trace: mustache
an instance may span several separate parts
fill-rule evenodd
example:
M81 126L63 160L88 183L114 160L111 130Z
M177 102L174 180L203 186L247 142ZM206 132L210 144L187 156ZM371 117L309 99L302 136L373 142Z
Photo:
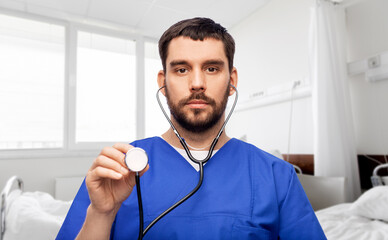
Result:
M186 105L189 101L194 100L202 100L206 102L210 105L215 106L216 104L215 100L207 96L202 92L200 93L193 93L188 97L181 100L180 100L178 104L181 106L182 106Z

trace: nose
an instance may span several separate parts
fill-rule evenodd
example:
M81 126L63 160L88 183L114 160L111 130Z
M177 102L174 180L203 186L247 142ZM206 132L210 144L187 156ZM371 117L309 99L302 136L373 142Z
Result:
M190 77L190 88L191 92L204 92L206 89L206 83L205 76L203 72L199 70L194 70L196 71L192 71L192 73Z

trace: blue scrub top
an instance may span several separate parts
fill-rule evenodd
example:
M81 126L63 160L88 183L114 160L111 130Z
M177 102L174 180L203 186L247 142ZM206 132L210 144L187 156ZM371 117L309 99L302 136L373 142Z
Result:
M265 152L252 145L236 139L231 139L210 159L204 167L204 180L200 189L192 197L172 211L153 226L144 237L145 240L150 239L269 239L326 239L321 227L297 177L292 165ZM172 147L160 137L155 137L133 142L132 145L143 148L148 153L150 169L141 177L141 185L145 227L160 214L191 191L197 185L199 173ZM136 190L123 203L112 226L111 239L138 239L138 207ZM56 239L74 239L82 227L90 201L86 187L84 182L76 196Z

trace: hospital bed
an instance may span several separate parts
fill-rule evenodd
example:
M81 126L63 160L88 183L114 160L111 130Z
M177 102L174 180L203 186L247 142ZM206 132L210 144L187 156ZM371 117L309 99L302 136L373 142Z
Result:
M312 205L316 212L319 221L326 235L329 240L335 240L339 239L344 240L381 240L388 239L388 177L382 177L378 175L378 170L384 168L388 168L388 164L383 164L376 167L371 178L374 187L364 192L356 201L349 203L345 203L345 179L337 178L326 178L299 176L301 182Z
M0 229L1 231L0 240L16 240L24 239L35 240L55 239L55 238L71 204L71 201L66 201L54 199L50 194L43 192L27 192L23 191L23 180L16 176L9 178L1 193L1 222Z

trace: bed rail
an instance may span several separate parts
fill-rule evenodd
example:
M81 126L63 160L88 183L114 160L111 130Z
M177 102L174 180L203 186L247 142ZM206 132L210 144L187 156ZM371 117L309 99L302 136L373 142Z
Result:
M388 163L384 163L386 164L381 164L375 167L373 171L373 175L371 177L372 186L374 187L382 185L384 185L382 179L378 174L378 171L383 168L388 168Z
M7 205L7 198L11 191L15 183L17 183L18 189L21 189L19 190L23 191L24 185L23 181L20 177L16 176L12 176L6 183L6 184L1 193L1 211L0 216L1 214L1 220L0 229L1 231L0 236L0 240L3 240L3 238L6 228L6 221L5 221Z

